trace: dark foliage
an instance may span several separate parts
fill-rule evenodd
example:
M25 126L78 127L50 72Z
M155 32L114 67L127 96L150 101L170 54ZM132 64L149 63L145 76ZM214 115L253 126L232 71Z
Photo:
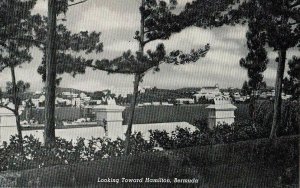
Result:
M289 69L288 74L289 76L284 79L283 84L283 91L287 94L289 94L293 96L293 99L299 99L300 95L300 58L295 56L289 61L288 66L289 64Z
M4 143L0 149L0 171L13 170L19 170L45 167L57 165L72 164L80 162L97 160L105 158L120 156L124 154L124 140L118 139L113 141L106 138L92 138L90 141L80 137L75 143L61 138L56 138L55 145L50 147L44 145L37 139L32 136L25 136L23 142L23 152L22 154L20 142L18 141L18 137L12 136L9 143ZM130 140L132 147L131 154L136 154L142 152L146 152L153 151L153 143L145 141L140 133L136 133L131 136L131 140Z
M77 53L84 52L85 54L96 53L101 53L103 50L103 44L100 40L101 32L94 32L82 31L78 33L72 33L60 22L56 27L56 39L57 55L56 53L57 63L56 70L58 75L66 73L70 73L73 77L77 74L81 74L85 73L86 65L92 63L92 60L87 59L80 54ZM42 75L43 81L45 81L46 77L46 57L45 48L47 29L46 23L48 18L37 15L33 17L36 24L34 28L36 40L42 42L38 45L44 53L41 66L40 65L38 69L38 73ZM61 80L61 77L57 77L57 84L59 84Z

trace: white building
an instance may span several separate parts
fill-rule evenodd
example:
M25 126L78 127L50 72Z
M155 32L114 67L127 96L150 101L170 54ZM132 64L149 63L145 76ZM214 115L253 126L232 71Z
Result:
M70 92L62 92L62 96L65 98L77 98L78 96L78 94Z
M40 108L40 104L45 102L45 95L39 95L38 98L33 98L31 99L33 104L34 104L34 106L38 108L39 106Z
M2 98L1 100L0 98L1 103L5 105L9 103L9 98Z
M78 96L77 98L72 98L71 101L72 106L79 107L81 106L81 100Z
M62 104L68 106L72 105L72 101L68 99L65 99L57 97L55 101L55 104Z
M10 126L8 127L14 126L15 128L16 124L16 120L15 116L13 112L5 108L0 108L0 126L2 127L6 127Z
M81 98L82 101L87 102L91 101L91 97L86 96L86 97Z
M208 127L212 129L219 124L221 124L225 123L231 125L234 121L235 116L234 113L235 109L237 109L237 107L231 104L231 100L230 97L226 97L223 96L219 97L214 98L214 104L207 107L205 107L209 110L208 117Z
M194 95L196 99L197 102L200 98L204 97L208 100L211 100L222 95L222 93L220 91L218 84L214 85L216 86L210 86L201 88L201 90L196 94L194 94Z
M233 97L235 101L241 101L241 97L242 98L240 94L240 93L237 92L233 94Z
M159 102L152 102L152 105L157 106L161 105L161 103Z
M162 102L162 105L167 106L172 106L174 105L167 102Z
M84 93L80 93L79 97L82 99L88 96Z
M176 98L176 103L179 104L194 104L195 103L194 99L188 98L178 98L177 100Z

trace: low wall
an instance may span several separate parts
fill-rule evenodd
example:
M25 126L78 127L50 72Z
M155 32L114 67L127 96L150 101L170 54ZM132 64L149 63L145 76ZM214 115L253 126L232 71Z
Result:
M62 129L56 129L55 132L55 136L63 138L69 141L74 140L72 141L76 141L76 139L80 137L88 139L90 139L93 137L97 138L99 137L103 137L105 134L104 128L99 126L95 126L91 127L72 128ZM4 141L8 142L11 136L12 135L16 135L18 130L14 127L0 127L0 140L1 144ZM24 130L22 131L23 137L32 135L36 138L43 142L44 139L43 134L44 130L42 129L38 129L40 130Z

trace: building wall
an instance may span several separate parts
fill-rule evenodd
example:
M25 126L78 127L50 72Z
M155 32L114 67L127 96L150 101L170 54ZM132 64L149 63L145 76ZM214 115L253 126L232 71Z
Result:
M117 121L115 120L120 121L122 122L123 120L122 115L122 111L121 113L119 112L109 112L111 113L107 113L107 120L110 121L110 120Z
M216 118L224 118L224 117L228 118L232 117L230 118L234 118L234 111L216 111Z
M6 127L1 125L0 128L0 144L1 146L3 141L4 141L8 142L10 139L12 135L17 135L18 131L17 133L17 129L16 125L12 126L8 126Z
M3 126L1 127L6 126L15 127L16 125L16 120L15 116L11 115L13 116L0 116L0 126Z
M105 112L99 112L97 113L96 114L96 118L97 122L99 122L102 126L103 124L103 119L107 120L107 113Z

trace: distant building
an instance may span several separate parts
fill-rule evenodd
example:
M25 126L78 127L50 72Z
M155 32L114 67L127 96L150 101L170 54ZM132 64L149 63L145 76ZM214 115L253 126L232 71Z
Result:
M89 102L91 99L91 97L83 97L85 98L80 98L85 102Z
M216 97L222 96L222 92L221 94L218 84L214 85L216 86L210 86L204 87L196 94L194 94L194 96L197 102L200 98L205 97L205 99L210 100L214 99Z
M62 95L68 96L72 94L69 92L62 92Z
M37 95L35 96L31 99L31 100L35 107L39 108L40 107L44 106L45 102L45 95Z
M241 97L240 93L236 92L233 94L234 99L237 101L238 101L242 98Z
M76 107L80 107L82 103L81 104L81 100L78 96L77 98L72 98L71 101L72 106Z
M263 92L258 96L261 98L266 99L268 97L267 92Z
M159 102L152 102L152 105L157 106L161 105L161 103Z
M57 97L55 103L56 105L65 106L71 106L72 105L72 101L68 99L58 98Z
M145 93L147 89L148 90L149 90L153 88L154 87L148 86L139 86L139 92L141 93Z
M291 98L293 96L291 95L287 95L284 93L283 92L281 96L283 100L286 100Z
M44 93L40 91L36 91L35 93L36 95L40 95Z
M268 98L272 98L275 97L275 90L270 90L272 91L267 91L266 94Z
M89 105L98 105L102 104L103 101L101 100L90 100L89 103Z
M0 98L1 103L6 104L10 103L9 102L9 98L2 98L1 100Z
M65 98L69 98L67 99L72 98L77 98L78 96L78 94L69 92L62 92L62 97Z
M84 93L80 93L79 97L82 99L88 96Z
M179 98L177 99L176 100L176 104L194 104L195 103L194 99L188 98Z
M162 102L162 105L167 106L172 106L174 105L167 102Z

